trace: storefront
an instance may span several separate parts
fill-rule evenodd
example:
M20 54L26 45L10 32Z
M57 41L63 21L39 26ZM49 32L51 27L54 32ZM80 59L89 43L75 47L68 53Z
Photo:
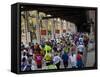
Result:
M37 11L38 10L33 10L35 11L25 11L21 12L21 22L22 20L21 25L22 35L21 33L22 38L21 38L23 43L28 44L30 42L36 43L40 43L40 40L43 39L47 40L52 39L55 37L56 37L56 38L61 36L63 34L69 32L77 32L76 25L73 23L69 21L67 21L63 19L59 18L61 17L53 18L52 15L47 15L46 13Z

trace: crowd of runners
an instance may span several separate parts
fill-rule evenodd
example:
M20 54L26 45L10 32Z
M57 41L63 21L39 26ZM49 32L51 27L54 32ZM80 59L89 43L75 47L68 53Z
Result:
M24 45L23 41L21 44L21 71L39 70L55 69L59 69L76 68L82 68L86 66L87 55L88 54L86 53L92 50L95 49L94 40L90 38L89 34L84 32L85 33L80 32L82 33L77 32L79 33L73 33L69 32L71 33L66 33L58 37L56 37L46 40L43 38L40 40L40 43L36 43L30 42L28 45ZM91 50L89 49L89 46L91 46Z

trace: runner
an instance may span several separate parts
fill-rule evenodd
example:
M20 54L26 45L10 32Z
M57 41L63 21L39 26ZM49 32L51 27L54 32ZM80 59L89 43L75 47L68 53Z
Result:
M43 60L42 54L38 51L37 53L36 51L35 57L35 61L37 65L37 68L42 68L42 58Z
M79 68L83 68L84 64L83 66L82 56L78 51L77 58L77 67Z
M60 69L60 64L62 60L61 59L58 54L55 54L53 58L53 63L56 65L57 69Z
M70 63L72 67L72 68L76 68L77 67L76 64L77 63L76 54L72 53L69 57Z
M64 68L68 67L68 53L64 52L62 56L63 64L64 64Z
M52 57L51 53L46 53L44 57L44 59L46 62L46 66L50 65L52 61Z

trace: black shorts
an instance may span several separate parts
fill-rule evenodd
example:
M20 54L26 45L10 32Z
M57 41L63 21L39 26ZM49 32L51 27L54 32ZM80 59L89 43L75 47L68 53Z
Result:
M37 68L42 68L42 64L38 64L40 65L37 65Z
M68 61L64 62L63 61L64 67L68 67Z

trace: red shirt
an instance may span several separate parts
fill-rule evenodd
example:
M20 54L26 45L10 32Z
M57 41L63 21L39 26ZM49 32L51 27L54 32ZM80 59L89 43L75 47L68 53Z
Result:
M78 61L82 59L80 53L79 55L78 53L77 58Z

